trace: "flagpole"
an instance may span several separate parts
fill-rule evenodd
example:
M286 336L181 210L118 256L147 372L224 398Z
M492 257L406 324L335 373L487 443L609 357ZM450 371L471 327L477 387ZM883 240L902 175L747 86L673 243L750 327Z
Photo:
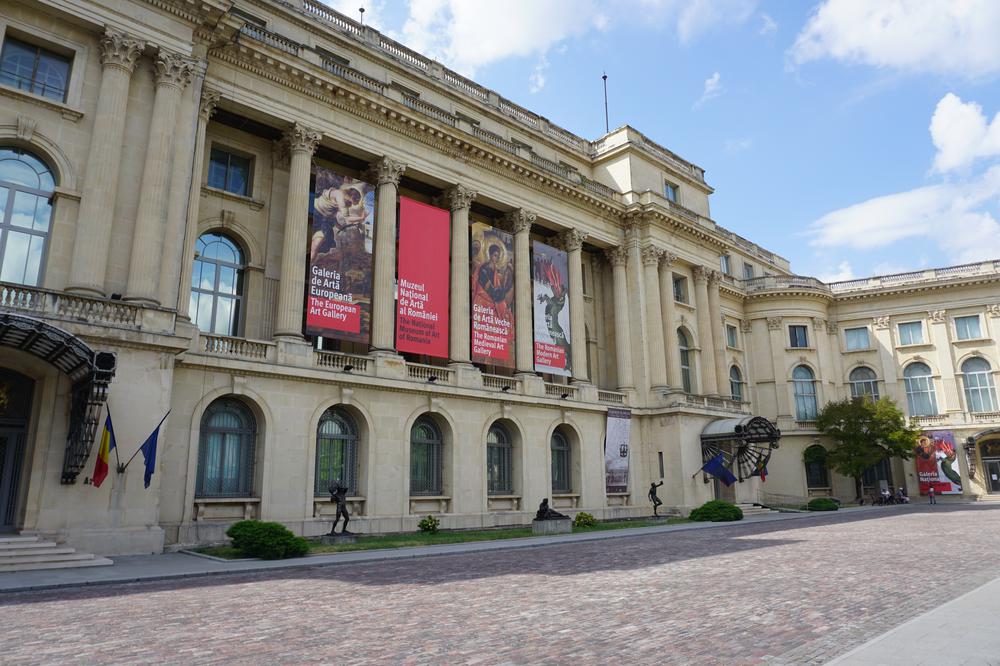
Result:
M142 444L124 465L120 468L123 473L127 467L138 454L142 449ZM164 416L156 427L152 432L156 432L171 412L169 409L168 412Z
M115 451L118 474L124 471L121 464L119 455L118 450L117 442L115 442ZM108 414L108 419L112 426L112 436L113 434L113 421L111 420L110 409L110 405L109 403L107 408Z

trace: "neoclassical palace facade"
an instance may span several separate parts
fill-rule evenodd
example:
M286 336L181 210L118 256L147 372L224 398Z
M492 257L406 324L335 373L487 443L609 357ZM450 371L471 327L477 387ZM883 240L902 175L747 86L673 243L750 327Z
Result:
M353 528L367 533L412 530L423 515L438 514L445 528L524 524L545 496L559 509L609 518L648 515L648 485L660 481L665 506L684 512L717 495L740 502L797 503L814 494L854 498L853 482L827 471L814 415L824 402L851 396L888 395L938 440L956 478L953 497L972 500L1000 491L1000 409L995 388L1000 320L1000 260L829 284L793 274L788 262L713 221L704 171L627 125L589 142L314 0L7 0L0 16L0 529L50 535L99 554L139 553L220 539L229 523L247 517L279 521L307 536L327 532L334 512L327 490L333 480L348 484ZM895 461L870 469L865 485L920 492L917 465ZM103 424L110 411L117 443L107 481L91 481ZM142 454L118 472L164 417L152 477L144 488ZM739 481L727 488L698 471L720 451Z

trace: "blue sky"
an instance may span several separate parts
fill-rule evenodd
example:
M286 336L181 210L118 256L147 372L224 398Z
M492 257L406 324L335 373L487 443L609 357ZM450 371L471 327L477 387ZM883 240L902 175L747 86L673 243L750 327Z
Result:
M1000 0L823 0L819 2L735 0L327 0L352 18L364 4L366 22L576 133L593 140L605 132L600 73L608 72L611 128L628 123L702 168L715 191L711 216L722 225L790 259L795 272L834 280L1000 257Z

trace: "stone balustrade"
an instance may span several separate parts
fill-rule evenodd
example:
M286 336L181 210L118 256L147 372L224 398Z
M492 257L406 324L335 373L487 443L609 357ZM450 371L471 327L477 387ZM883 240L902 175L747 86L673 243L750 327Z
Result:
M18 311L28 314L75 322L108 326L118 328L141 329L143 308L120 300L93 297L76 294L69 294L53 290L6 283L0 283L0 310Z

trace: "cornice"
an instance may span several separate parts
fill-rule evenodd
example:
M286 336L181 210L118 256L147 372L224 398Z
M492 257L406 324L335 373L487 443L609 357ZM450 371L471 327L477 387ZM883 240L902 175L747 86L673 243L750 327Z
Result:
M902 285L894 287L877 287L867 290L834 294L834 300L838 302L876 299L890 296L913 294L954 288L969 287L987 284L1000 284L1000 275L986 275L982 276L973 276L937 282L923 282L910 285Z

